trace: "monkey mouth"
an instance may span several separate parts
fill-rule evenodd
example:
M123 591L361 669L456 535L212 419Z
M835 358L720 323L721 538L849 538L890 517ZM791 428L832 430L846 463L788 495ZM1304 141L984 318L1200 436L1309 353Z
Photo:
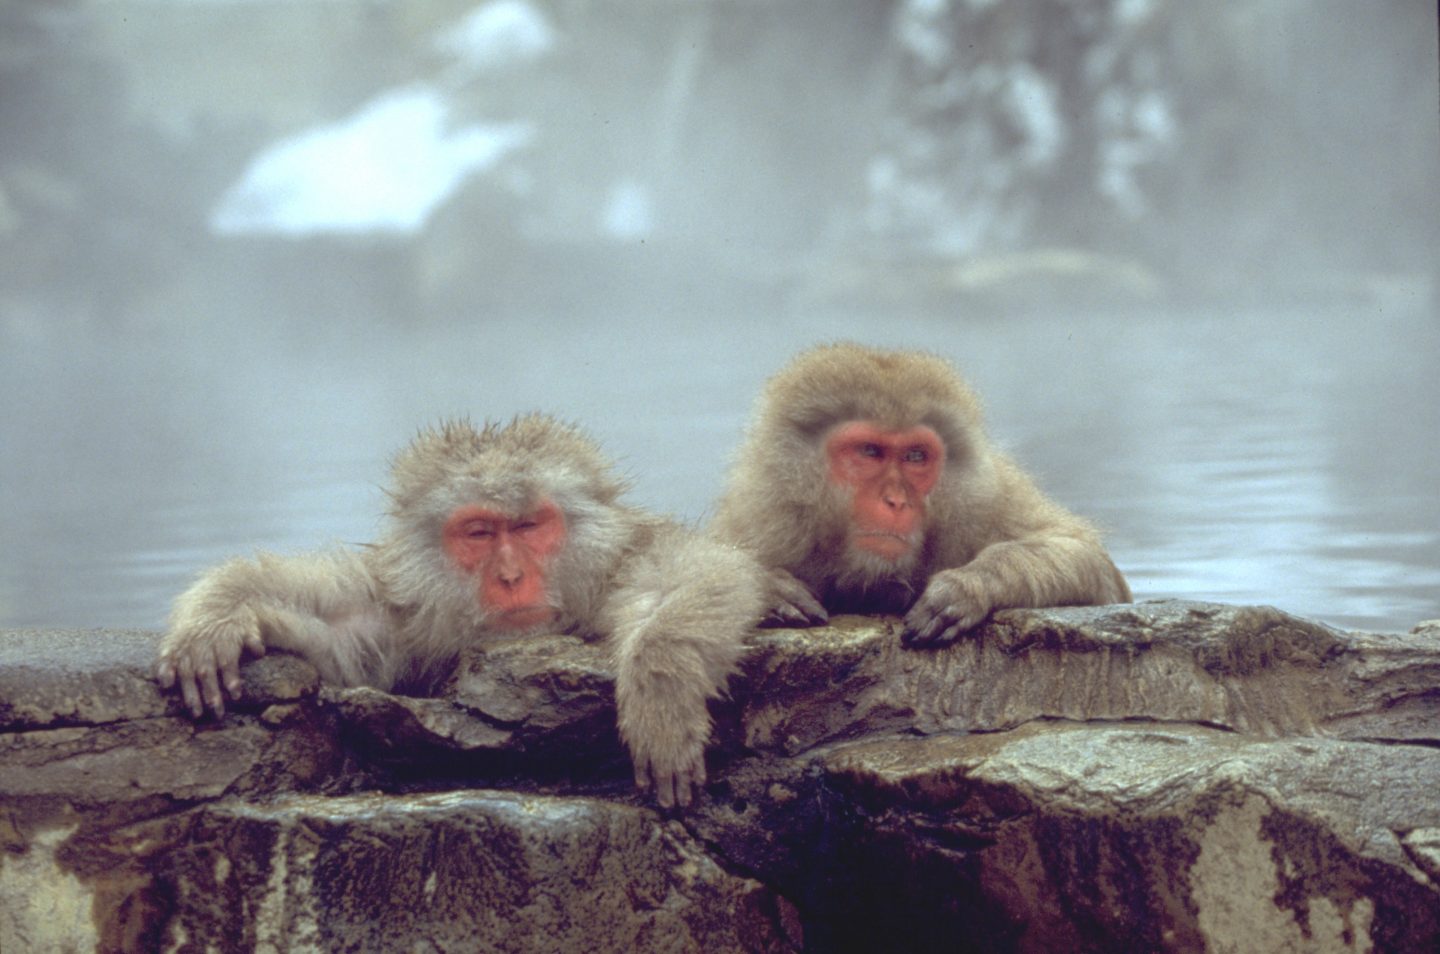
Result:
M883 557L897 560L906 556L914 549L915 544L911 536L885 531L859 531L853 535L854 545L858 548Z
M552 607L545 605L527 605L497 611L491 619L490 624L497 629L510 631L531 630L555 621L558 615Z

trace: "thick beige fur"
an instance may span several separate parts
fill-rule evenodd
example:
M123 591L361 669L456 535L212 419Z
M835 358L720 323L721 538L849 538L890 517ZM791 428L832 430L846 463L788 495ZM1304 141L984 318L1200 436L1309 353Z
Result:
M422 433L394 461L388 531L378 544L362 549L232 560L209 571L176 600L156 671L163 685L178 685L197 717L208 707L223 716L225 691L238 697L240 659L272 647L296 651L312 661L328 684L428 692L451 670L459 650L515 634L495 632L476 596L475 580L452 565L439 544L444 521L459 505L477 504L514 514L529 512L545 497L564 513L567 542L549 569L550 600L560 619L544 628L606 636L614 657L619 729L635 763L637 783L655 786L661 805L687 804L704 778L704 750L711 728L706 702L722 694L743 650L743 639L763 612L764 574L749 554L619 502L626 488L596 445L577 429L538 414L478 429L455 421Z
M883 350L841 342L803 352L769 381L758 398L755 416L737 456L711 528L719 538L750 550L772 572L771 618L778 622L818 621L832 611L906 612L906 636L909 643L944 643L981 622L996 608L1128 603L1131 591L1107 554L1094 526L1047 498L1012 459L995 449L984 431L979 401L948 361L924 352ZM868 421L896 431L927 424L946 446L946 470L927 500L924 543L907 557L888 561L850 546L849 494L828 482L823 443L830 430L848 421Z

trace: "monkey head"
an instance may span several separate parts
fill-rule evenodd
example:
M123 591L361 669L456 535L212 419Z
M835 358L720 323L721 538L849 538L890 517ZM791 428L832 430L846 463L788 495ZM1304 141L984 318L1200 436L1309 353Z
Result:
M757 414L731 475L731 505L721 507L722 534L748 543L768 566L800 566L822 555L828 566L860 584L908 576L925 562L929 532L952 507L953 492L985 458L978 400L943 358L922 353L883 351L848 342L817 347L800 355L770 380L757 401Z
M388 594L403 605L436 605L438 593L444 593L442 610L462 629L514 634L544 627L562 628L593 613L592 603L628 540L622 508L616 502L626 485L613 475L597 446L577 429L538 414L478 430L461 420L422 433L394 460L391 490L391 532L379 548L376 560Z

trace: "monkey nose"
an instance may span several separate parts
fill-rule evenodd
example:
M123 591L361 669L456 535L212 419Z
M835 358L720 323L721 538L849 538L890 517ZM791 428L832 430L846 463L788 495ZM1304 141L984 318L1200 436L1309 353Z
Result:
M899 511L906 509L909 503L908 498L905 494L897 492L886 492L882 494L882 501L892 510Z

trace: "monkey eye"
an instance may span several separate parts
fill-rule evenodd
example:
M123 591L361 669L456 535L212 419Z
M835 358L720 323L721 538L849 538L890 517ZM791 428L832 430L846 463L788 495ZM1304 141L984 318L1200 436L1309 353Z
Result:
M879 459L883 456L883 449L880 445L873 443L862 443L858 449L860 454L868 458Z
M495 537L495 530L488 525L478 523L467 526L464 531L464 535L471 539L489 539Z
M539 525L535 520L526 520L512 524L511 529L516 532L521 532L534 529Z
M924 448L916 446L909 449L904 453L903 460L908 463L923 463L927 461L929 456L927 451Z

